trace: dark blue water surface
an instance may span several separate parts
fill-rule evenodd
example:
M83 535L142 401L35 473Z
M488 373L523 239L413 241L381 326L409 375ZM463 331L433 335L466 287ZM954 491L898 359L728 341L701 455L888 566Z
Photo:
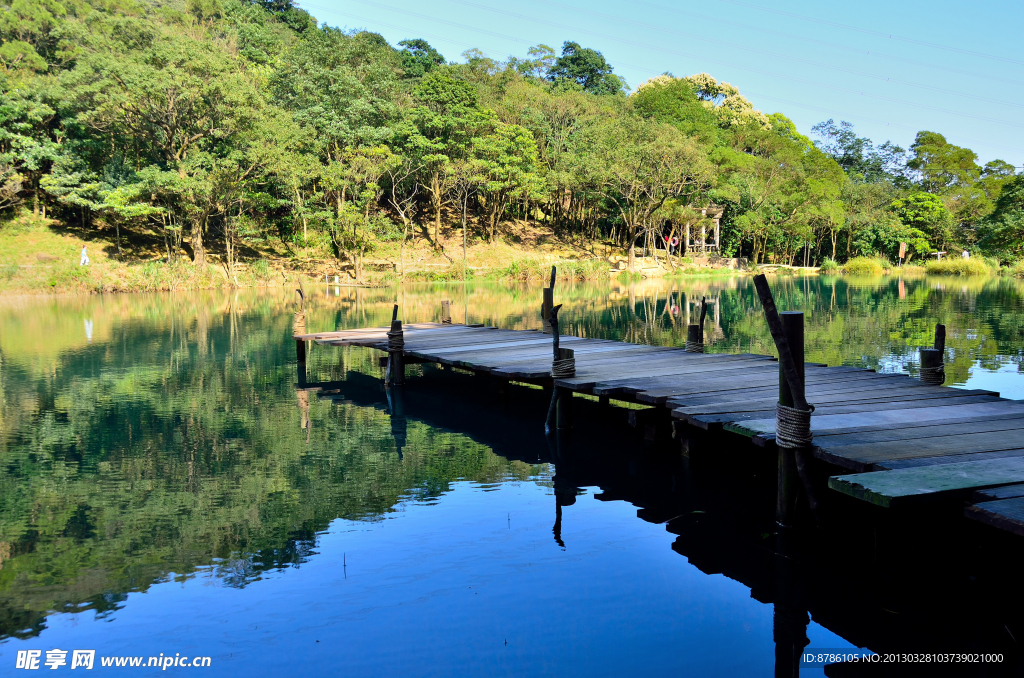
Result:
M14 673L19 650L96 650L96 670L152 674L159 670L103 668L100 657L210 656L210 668L169 667L166 671L218 675L444 676L449 675L771 675L777 664L779 611L808 616L806 646L839 649L899 640L903 624L949 624L901 593L870 600L821 568L789 571L774 532L772 459L759 460L720 441L704 440L710 470L693 468L678 439L652 443L627 425L629 409L582 401L572 436L556 441L543 437L544 393L522 386L503 396L485 379L413 365L401 405L387 399L373 350L313 347L306 371L295 363L293 295L282 291L7 300L0 310L0 674ZM808 310L808 359L914 372L917 346L928 345L936 317L949 325L948 371L955 384L1002 378L1012 392L1024 394L1019 374L1020 299L1012 285L950 290L935 283L882 280L860 287L817 279L779 283L780 306ZM564 291L567 332L647 343L681 344L694 302L711 295L709 345L722 352L770 349L746 280L626 288L571 286ZM382 325L397 299L407 321L435 320L443 299L453 299L457 319L509 327L538 327L539 289L481 285L380 290L316 290L304 318L311 331ZM881 590L903 592L902 581L889 579Z

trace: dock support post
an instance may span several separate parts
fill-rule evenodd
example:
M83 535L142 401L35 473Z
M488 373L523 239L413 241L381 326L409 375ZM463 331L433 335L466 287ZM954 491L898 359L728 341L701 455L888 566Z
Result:
M296 348L297 362L303 366L306 362L306 344L304 340L298 339L300 340L296 340Z
M936 324L934 348L920 348L920 378L922 382L937 385L943 384L945 380L944 369L945 326L941 324Z
M920 380L928 384L939 385L943 384L945 378L942 352L935 348L922 348L920 351Z
M441 302L441 324L452 324L452 321L450 307L450 301L446 300Z
M685 347L685 351L688 352L703 353L703 346L700 340L700 326L696 324L689 324L687 327L687 335Z
M558 388L558 393L556 409L556 429L567 429L571 428L572 420L572 410L573 392L565 388Z
M687 337L685 347L685 352L704 353L704 335L703 328L707 310L707 302L706 297L702 297L700 316L700 322L697 324L689 324L687 328Z
M543 289L542 306L541 312L542 318L542 332L550 334L551 332L550 314L553 307L553 294L556 278L556 267L552 266L550 278L550 283L549 287Z
M391 330L387 333L389 358L386 379L386 383L398 386L404 385L405 370L404 365L404 333L401 320L397 319L398 305L394 304L393 317L391 325Z
M780 367L779 403L776 409L776 444L779 450L777 498L777 523L782 527L792 527L796 495L794 475L798 476L803 486L809 508L816 519L818 506L810 476L810 460L812 440L810 430L812 406L807 403L805 395L803 314L796 311L779 315L766 277L762 274L754 276L754 282L765 313L765 317L778 351Z
M796 449L778 446L778 478L776 512L776 521L781 527L792 527L799 480L799 476L796 461ZM783 328L797 371L802 381L804 376L804 333L803 312L785 312L780 314ZM780 360L779 379L779 403L787 407L794 407L794 399L786 376L784 367Z
M403 392L403 388L389 388L386 393L390 418L391 432L394 439L399 460L403 459L403 449L407 442L407 419L405 415Z

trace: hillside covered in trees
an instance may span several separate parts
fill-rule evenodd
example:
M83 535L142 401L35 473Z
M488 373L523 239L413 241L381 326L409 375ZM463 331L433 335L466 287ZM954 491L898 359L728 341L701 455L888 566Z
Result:
M187 257L202 265L214 249L230 269L243 254L274 240L302 256L335 260L360 278L360 264L381 248L425 238L437 251L454 242L501 239L510 220L526 221L558 238L582 244L611 243L629 250L701 225L703 208L722 207L721 254L765 262L812 264L864 254L894 258L902 241L917 258L937 250L967 249L1009 261L1024 253L1024 180L1007 161L979 165L974 151L951 144L938 132L921 131L908 149L859 137L848 123L823 122L807 138L784 114L758 111L736 88L703 73L687 77L660 76L630 89L597 51L567 40L559 51L543 45L499 63L472 49L454 64L420 38L389 45L379 34L326 27L286 0L12 0L0 16L0 204L5 224L30 211L84 231L103 227L121 237L142 232L159 241L168 264ZM462 252L446 251L453 263Z

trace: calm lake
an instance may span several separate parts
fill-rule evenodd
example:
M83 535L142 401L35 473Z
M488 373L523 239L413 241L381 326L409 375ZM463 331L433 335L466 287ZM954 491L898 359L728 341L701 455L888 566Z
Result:
M772 478L749 471L751 510L730 508L672 451L650 449L625 423L625 411L579 418L571 441L558 448L542 434L545 403L541 390L524 388L510 400L473 377L410 365L404 416L393 416L374 350L312 346L305 376L298 373L291 334L297 295L291 290L0 299L0 674L14 673L18 650L50 650L72 650L95 649L97 670L101 657L210 656L204 675L736 675L772 675L781 593L764 593L760 584L781 576L744 549L771 533ZM1008 398L1023 398L1024 286L1012 279L772 278L779 309L806 311L806 360L917 374L917 348L931 345L936 322L947 325L946 384L996 390ZM682 345L703 297L708 298L708 351L775 353L749 277L617 284L557 284L563 333L659 345ZM311 332L385 325L396 302L405 323L439 320L442 300L451 300L454 320L516 329L540 327L540 287L483 284L411 285L398 289L308 288L307 326ZM851 649L872 644L870 615L851 599L827 608L806 602L808 648ZM929 625L928 604L905 599L878 605ZM300 379L329 384L319 391L299 390ZM882 638L900 638L896 621Z

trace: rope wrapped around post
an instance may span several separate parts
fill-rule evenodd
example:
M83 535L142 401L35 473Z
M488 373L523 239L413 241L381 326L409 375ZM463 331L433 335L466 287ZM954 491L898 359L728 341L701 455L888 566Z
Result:
M559 357L553 359L551 375L555 378L573 378L576 374L574 352L572 349L559 348Z
M400 321L398 321L397 331L394 324L391 331L387 332L388 342L388 352L404 350L404 332L401 327Z
M945 382L944 365L941 363L933 367L928 367L922 366L920 369L920 380L926 384L937 385L941 385Z
M810 429L811 417L814 407L809 405L810 410L801 410L778 403L776 407L776 444L779 448L792 449L803 449L809 447L814 439Z
M692 353L704 353L704 344L701 342L691 341L690 339L686 339L684 351Z

